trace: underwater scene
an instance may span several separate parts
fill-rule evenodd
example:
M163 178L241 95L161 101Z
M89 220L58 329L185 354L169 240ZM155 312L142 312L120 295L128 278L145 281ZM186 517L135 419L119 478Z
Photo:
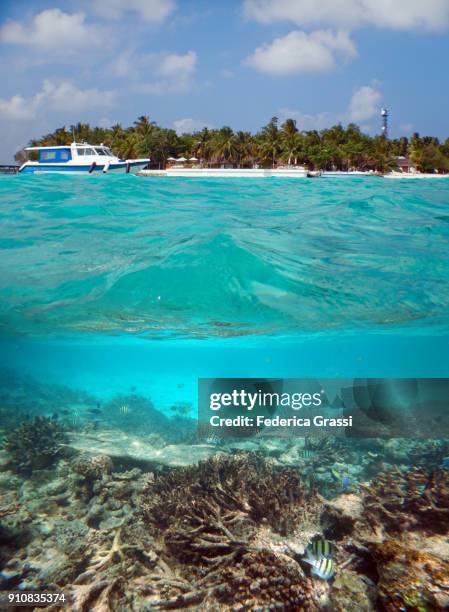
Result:
M0 176L0 592L0 609L90 612L173 610L226 611L429 611L449 609L449 399L446 392L436 415L421 401L418 418L432 423L434 435L424 438L418 430L392 436L282 435L259 427L249 436L218 435L211 427L198 427L198 379L449 379L449 185L447 181L387 181L380 177L290 180L146 178L131 176ZM345 400L335 396L331 409L340 409ZM25 599L32 592L43 599Z

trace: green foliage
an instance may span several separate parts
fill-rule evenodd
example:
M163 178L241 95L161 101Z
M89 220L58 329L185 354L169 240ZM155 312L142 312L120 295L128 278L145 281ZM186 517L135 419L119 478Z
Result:
M409 141L404 137L390 141L381 136L371 137L362 133L359 127L351 122L345 127L340 124L320 131L302 131L290 117L280 127L278 118L274 117L256 134L244 131L234 131L228 125L216 130L205 127L200 131L179 135L173 130L159 126L146 116L141 116L127 129L118 124L106 128L92 127L87 124L79 123L68 128L61 127L37 140L30 141L31 146L67 145L75 138L79 143L84 141L94 144L103 143L111 147L115 154L122 158L133 158L150 157L152 167L163 168L169 157L197 157L203 165L225 165L233 167L250 167L256 164L263 167L270 167L281 163L292 164L305 164L312 168L342 170L355 169L385 172L396 166L395 157L408 155L422 172L449 171L449 138L442 144L435 137L421 137L415 133ZM16 153L16 161L24 160L23 150Z
M62 453L62 444L67 442L66 434L58 421L44 417L38 416L33 419L25 422L9 432L4 441L4 447L10 457L9 465L15 472L30 474L35 470L43 469L51 467Z

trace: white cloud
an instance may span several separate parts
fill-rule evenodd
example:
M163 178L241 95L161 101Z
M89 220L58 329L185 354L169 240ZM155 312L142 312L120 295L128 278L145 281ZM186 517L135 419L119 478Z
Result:
M379 85L374 81L369 85L364 85L355 90L349 102L347 110L339 113L326 111L313 114L302 113L302 111L288 108L283 108L279 109L279 118L281 122L288 118L295 119L300 130L321 130L341 122L342 123L366 121L378 115L380 120L380 104L382 99L382 95L379 89ZM366 123L360 126L363 130L369 131L372 127Z
M119 20L127 13L135 13L140 17L147 22L161 23L175 10L176 4L174 0L107 0L106 4L103 0L91 0L90 4L101 17L115 20Z
M14 120L21 119L33 119L49 111L60 113L74 113L99 108L101 109L112 106L116 92L110 91L102 91L95 88L82 90L67 80L57 84L47 80L43 84L41 90L28 99L18 94L8 99L0 99L0 114L5 118Z
M64 81L57 85L48 80L44 82L41 92L35 96L35 99L40 106L44 101L47 108L59 112L78 112L90 109L110 107L113 103L115 95L115 91L103 91L95 88L82 90L69 81Z
M369 119L379 112L380 104L382 97L381 92L377 89L375 85L366 85L357 89L352 96L349 106L349 117L350 121L359 122Z
M183 118L174 121L173 126L177 133L181 134L189 132L199 131L206 127L210 129L213 127L206 122L201 120L197 120L190 118Z
M313 26L322 26L351 29L368 26L374 26L402 30L441 30L449 27L449 2L445 0L409 0L405 1L391 0L322 0L318 2L314 0L244 0L244 13L247 18L255 20L261 23L272 23L278 21L290 21L302 27Z
M34 117L34 109L30 107L28 101L21 95L17 94L8 99L0 99L0 115L2 118L14 120L25 119L30 119Z
M110 65L110 69L112 73L116 76L121 77L125 77L134 76L137 70L136 61L137 61L137 57L132 50L126 50L116 55Z
M197 55L195 51L189 51L184 54L167 54L159 56L160 57L153 62L158 64L157 69L157 75L161 78L153 82L139 85L139 90L145 93L154 93L158 94L173 93L181 93L189 90L193 84L193 77L196 69Z
M95 27L85 24L85 13L78 13L68 14L56 8L45 10L34 16L27 25L17 21L7 21L0 29L0 41L4 43L33 46L44 50L57 49L60 54L66 55L82 48L86 49L100 44L100 33Z
M288 108L281 108L279 111L279 119L281 124L288 118L294 119L297 123L298 129L307 131L312 130L320 130L330 126L331 125L338 122L337 116L329 112L324 112L313 114L303 113L302 111Z
M173 54L168 54L163 58L159 67L159 73L163 76L170 78L183 78L190 77L194 71L197 58L195 51L190 51L183 55Z
M309 33L297 30L291 32L283 37L275 39L270 43L257 48L253 54L246 59L245 63L259 71L278 76L286 75L303 72L325 71L331 69L336 65L337 57L345 59L352 57L356 54L354 45L346 31L333 32L324 30L320 30Z

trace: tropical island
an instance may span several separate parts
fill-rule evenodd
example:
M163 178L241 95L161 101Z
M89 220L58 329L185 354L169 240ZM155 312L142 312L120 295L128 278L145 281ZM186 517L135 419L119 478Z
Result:
M437 137L429 136L422 137L416 132L409 139L405 136L392 140L382 135L371 136L366 134L355 123L349 123L346 127L341 124L322 130L301 131L294 119L286 119L281 125L275 116L255 134L245 131L235 131L228 125L216 130L206 127L199 131L179 134L173 129L161 127L146 116L141 116L129 128L117 123L109 128L93 127L85 123L78 123L69 127L64 126L38 139L31 140L29 146L54 146L67 145L75 138L77 142L104 143L122 158L151 157L151 168L165 168L170 161L182 158L195 160L204 167L250 168L254 167L269 168L279 165L304 165L311 169L324 170L354 170L384 173L396 169L401 159L413 164L418 172L429 173L445 173L449 171L449 137L442 143ZM23 162L26 153L22 150L15 154L16 161Z

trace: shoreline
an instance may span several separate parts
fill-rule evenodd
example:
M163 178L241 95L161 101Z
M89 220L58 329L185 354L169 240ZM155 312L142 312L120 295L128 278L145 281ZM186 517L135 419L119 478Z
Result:
M248 168L169 168L167 169L144 169L135 174L138 176L147 177L190 178L292 178L296 179L313 178L358 178L375 177L399 180L428 179L432 179L436 178L443 179L449 179L449 174L411 173L398 173L394 172L382 174L373 172L356 171L352 172L338 171L324 171L317 173L308 170L304 168L276 168L270 169Z

